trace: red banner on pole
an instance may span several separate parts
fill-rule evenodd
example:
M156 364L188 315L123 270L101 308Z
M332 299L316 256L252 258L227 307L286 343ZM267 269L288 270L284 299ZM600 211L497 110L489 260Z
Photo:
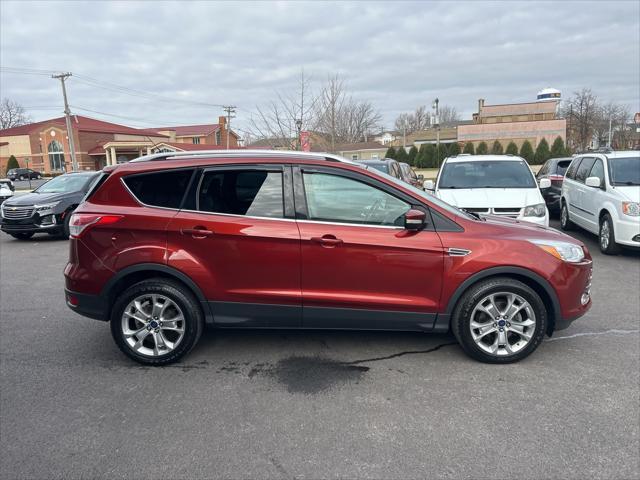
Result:
M300 134L300 138L301 150L305 152L310 152L311 145L310 144L310 133L307 131L301 131Z

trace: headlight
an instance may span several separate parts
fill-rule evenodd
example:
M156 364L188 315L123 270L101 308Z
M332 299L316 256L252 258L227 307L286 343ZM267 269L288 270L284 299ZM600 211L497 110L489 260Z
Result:
M567 262L574 263L581 262L584 258L584 250L579 246L571 243L551 240L529 240L530 242L559 259Z
M51 210L60 203L59 200L58 202L54 202L46 204L34 205L34 208L36 212L40 212L47 211Z
M622 210L624 214L631 216L639 216L640 214L640 203L636 202L622 202Z
M546 213L546 207L544 203L539 204L526 206L524 210L524 217L544 217Z

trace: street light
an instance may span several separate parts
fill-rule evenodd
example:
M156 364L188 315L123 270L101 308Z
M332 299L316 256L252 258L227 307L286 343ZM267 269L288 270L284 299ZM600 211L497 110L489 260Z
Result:
M297 140L298 150L301 150L301 141L300 136L301 138L302 119L296 119L295 121L297 129Z

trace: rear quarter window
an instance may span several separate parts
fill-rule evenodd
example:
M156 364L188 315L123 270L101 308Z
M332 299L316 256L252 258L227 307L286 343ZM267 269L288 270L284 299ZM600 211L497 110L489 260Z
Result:
M180 208L182 201L194 172L194 169L181 169L177 170L145 173L141 174L135 174L122 178L125 184L137 200L145 205L176 209Z

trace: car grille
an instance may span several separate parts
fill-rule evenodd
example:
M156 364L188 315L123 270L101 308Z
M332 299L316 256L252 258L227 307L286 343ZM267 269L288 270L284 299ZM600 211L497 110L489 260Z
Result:
M497 208L484 208L464 207L462 209L472 213L485 214L491 214L510 217L511 218L517 218L520 214L522 209L514 207L512 208L507 208L503 207Z
M19 219L28 218L32 216L34 211L34 206L20 207L7 207L3 205L2 209L3 217L9 219Z

